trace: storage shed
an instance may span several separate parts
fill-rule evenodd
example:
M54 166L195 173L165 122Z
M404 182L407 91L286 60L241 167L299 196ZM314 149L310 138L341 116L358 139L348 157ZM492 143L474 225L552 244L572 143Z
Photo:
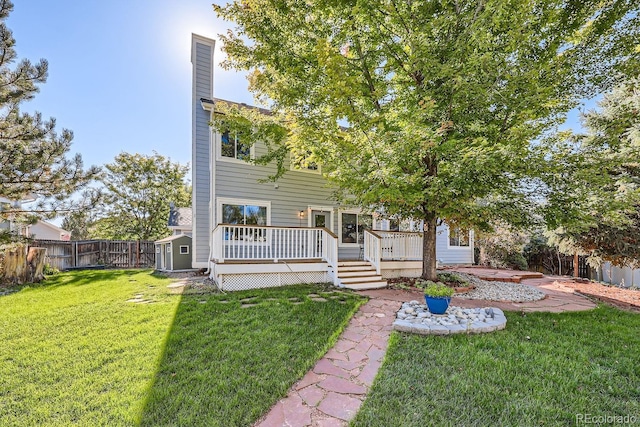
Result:
M192 240L191 236L182 234L166 237L155 242L156 254L156 270L163 271L171 271L190 270L192 265L191 263L192 257L191 252Z

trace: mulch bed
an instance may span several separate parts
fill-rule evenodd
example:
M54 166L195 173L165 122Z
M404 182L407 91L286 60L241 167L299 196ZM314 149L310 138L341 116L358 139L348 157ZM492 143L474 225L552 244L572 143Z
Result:
M636 312L640 312L640 290L628 289L589 282L589 283L566 282L561 284L572 289L578 293L590 298L610 304L624 310Z

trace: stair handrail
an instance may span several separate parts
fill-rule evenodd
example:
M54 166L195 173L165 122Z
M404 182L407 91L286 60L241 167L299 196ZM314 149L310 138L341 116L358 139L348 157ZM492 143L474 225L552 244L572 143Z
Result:
M364 233L364 241L363 256L364 260L370 262L376 269L376 274L381 276L381 261L382 257L381 242L381 237L376 233L365 228Z

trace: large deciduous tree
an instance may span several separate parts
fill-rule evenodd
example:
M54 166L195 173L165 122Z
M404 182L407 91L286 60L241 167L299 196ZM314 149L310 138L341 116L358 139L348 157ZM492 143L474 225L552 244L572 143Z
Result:
M35 64L25 59L19 61L14 47L15 40L5 21L13 8L11 1L1 0L0 6L0 196L13 201L19 201L36 197L41 200L36 213L53 215L60 209L68 210L73 208L73 204L69 202L70 195L81 189L99 172L94 166L84 171L81 156L68 157L73 135L71 131L64 129L58 134L55 129L55 119L44 120L40 113L28 114L20 111L20 105L25 101L31 100L39 90L39 85L46 83L48 64L44 59ZM13 222L21 219L28 221L25 217L27 213L11 205L6 209L0 210L0 222L11 216ZM18 237L9 233L0 233L0 241L6 242Z
M169 235L168 223L170 203L174 202L179 206L191 206L191 193L185 181L186 175L189 169L188 165L182 165L156 153L149 155L120 153L112 163L105 165L106 169L100 179L104 185L104 213L94 224L91 231L92 236L113 239L126 239L155 240Z
M392 0L309 1L235 0L223 6L214 6L218 15L237 24L237 28L221 36L228 59L222 63L226 68L250 71L249 87L259 101L273 109L272 119L288 131L275 133L270 125L247 125L255 119L236 107L225 110L225 126L242 128L244 142L264 141L270 149L267 161L292 153L322 164L322 172L338 190L338 198L344 202L424 221L423 278L436 279L436 227L439 219L461 228L486 228L496 219L514 223L526 222L531 209L529 197L534 185L526 179L537 175L537 165L545 158L533 150L531 143L563 120L565 113L584 99L610 86L618 72L627 73L637 65L634 48L640 31L638 5L636 1L494 0L459 1L451 0L398 1ZM281 160L274 179L284 172Z

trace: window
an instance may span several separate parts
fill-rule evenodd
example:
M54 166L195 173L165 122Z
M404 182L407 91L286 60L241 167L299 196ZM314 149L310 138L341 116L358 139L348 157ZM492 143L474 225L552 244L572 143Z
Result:
M222 223L229 224L263 225L267 225L267 207L265 206L250 205L230 204L222 204Z
M221 134L221 144L220 153L221 157L230 158L241 160L249 160L251 157L251 146L242 142L239 134L232 134L228 131Z
M341 231L340 235L342 244L362 244L364 241L364 230L368 229L372 229L373 219L372 215L353 213L343 212L341 215Z
M320 167L317 163L308 161L307 159L311 154L309 151L307 154L299 157L294 157L293 152L290 156L290 170L297 171L315 173L320 174Z
M180 250L180 254L189 254L189 246L187 245L181 245L179 249Z
M449 229L449 246L454 247L467 247L470 245L469 238L469 233L463 231L459 229Z
M233 199L219 198L217 202L218 224L230 224L247 225L266 226L270 225L270 202L264 201ZM248 240L256 242L266 242L267 229L243 228L229 228L225 235L224 240Z

